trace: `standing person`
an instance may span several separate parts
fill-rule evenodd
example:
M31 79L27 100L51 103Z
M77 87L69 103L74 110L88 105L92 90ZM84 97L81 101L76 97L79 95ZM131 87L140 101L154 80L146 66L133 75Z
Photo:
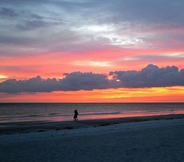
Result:
M76 109L74 112L74 117L73 117L75 121L78 120L78 111Z

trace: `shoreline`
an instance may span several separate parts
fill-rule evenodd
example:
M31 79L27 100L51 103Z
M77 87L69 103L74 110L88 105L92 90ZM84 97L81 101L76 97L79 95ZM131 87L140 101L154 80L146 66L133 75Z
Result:
M30 162L37 161L49 161L58 162L62 161L67 162L75 161L96 162L123 161L128 162L132 161L141 162L156 162L160 161L175 162L175 161L180 162L184 161L184 153L183 155L184 147L184 140L183 136L184 132L184 114L180 114L176 115L171 115L151 117L126 118L122 119L94 120L77 121L50 123L50 130L49 127L49 123L35 123L35 127L23 132L11 132L0 136L0 159L5 162L12 161ZM60 127L57 131L56 126ZM37 126L41 125L41 127Z
M111 125L124 123L139 122L155 120L164 120L179 119L184 118L184 114L171 114L167 115L162 115L146 116L130 117L118 118L98 119L84 120L72 121L60 121L54 122L46 121L26 122L6 123L0 123L0 135L7 134L27 133L34 132L45 132L51 130L59 131L60 130L67 130L83 128L95 127L106 126Z

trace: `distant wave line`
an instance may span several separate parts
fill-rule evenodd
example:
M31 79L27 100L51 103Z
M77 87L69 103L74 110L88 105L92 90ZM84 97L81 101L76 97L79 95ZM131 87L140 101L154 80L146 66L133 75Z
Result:
M73 116L73 114L68 114L56 113L52 113L50 114L43 114L33 115L35 114L29 115L14 115L10 116L12 115L8 116L0 116L0 118L25 118L34 117L32 118L37 117L47 117L54 116L52 117L57 116ZM82 116L97 115L105 115L122 114L119 112L111 112L107 113L103 112L93 112L91 113L82 113L78 115Z

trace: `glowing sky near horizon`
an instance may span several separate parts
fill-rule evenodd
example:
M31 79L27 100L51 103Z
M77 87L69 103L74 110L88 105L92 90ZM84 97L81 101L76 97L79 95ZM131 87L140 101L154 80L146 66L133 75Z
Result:
M23 0L0 0L0 102L169 102L184 102L184 14L183 9L184 5L184 1L178 0L173 1L133 0L117 0L113 1L109 0L38 0L27 1Z

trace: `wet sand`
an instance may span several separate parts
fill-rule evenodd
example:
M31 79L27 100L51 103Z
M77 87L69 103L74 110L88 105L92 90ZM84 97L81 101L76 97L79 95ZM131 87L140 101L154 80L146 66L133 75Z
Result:
M43 132L51 130L57 130L55 131L64 130L75 129L93 127L97 127L111 125L123 123L136 122L148 121L155 120L162 120L177 119L184 118L184 114L172 114L168 115L162 115L152 116L132 117L121 118L105 119L85 120L80 120L76 121L70 120L72 121L51 122L47 121L37 122L25 122L5 123L0 123L0 135L5 134L25 133L34 132Z

